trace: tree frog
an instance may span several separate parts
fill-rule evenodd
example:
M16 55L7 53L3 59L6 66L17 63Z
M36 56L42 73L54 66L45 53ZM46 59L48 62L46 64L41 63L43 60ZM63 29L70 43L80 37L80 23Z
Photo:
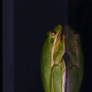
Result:
M41 72L42 80L44 91L45 92L79 92L81 85L83 77L83 58L80 40L80 38L79 34L78 34L68 26L63 27L62 25L56 25L53 30L49 31L47 35L47 39L45 41L42 48L41 59Z

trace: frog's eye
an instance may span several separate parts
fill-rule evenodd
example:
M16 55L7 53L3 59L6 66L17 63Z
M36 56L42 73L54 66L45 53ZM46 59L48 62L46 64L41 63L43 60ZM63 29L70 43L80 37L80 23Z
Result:
M51 36L55 36L57 34L55 32L51 32Z
M50 36L51 35L50 43L51 42L52 44L55 38L56 34L55 32L51 32Z

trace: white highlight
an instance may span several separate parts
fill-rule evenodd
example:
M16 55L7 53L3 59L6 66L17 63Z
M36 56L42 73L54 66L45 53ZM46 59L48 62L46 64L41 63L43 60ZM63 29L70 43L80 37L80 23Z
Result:
M62 92L65 92L66 80L66 69L64 70L63 79L62 88Z

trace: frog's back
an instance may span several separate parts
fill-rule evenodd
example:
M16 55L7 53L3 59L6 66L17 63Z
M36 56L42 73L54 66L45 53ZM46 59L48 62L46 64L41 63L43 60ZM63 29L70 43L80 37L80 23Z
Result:
M50 72L51 68L51 51L52 45L48 37L44 44L42 50L42 51L41 55L42 53L41 58L41 72L42 80L45 91L46 92L50 92L50 82L49 84L50 80L50 74L51 70Z

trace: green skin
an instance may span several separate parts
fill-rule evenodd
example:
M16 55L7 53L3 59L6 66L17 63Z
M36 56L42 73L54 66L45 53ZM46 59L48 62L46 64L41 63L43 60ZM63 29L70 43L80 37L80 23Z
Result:
M54 28L53 32L49 32L47 36L47 39L46 39L42 49L41 58L41 73L42 79L44 90L44 92L65 92L65 89L63 86L65 82L66 82L68 86L67 85L67 90L66 92L79 92L80 87L81 85L83 73L83 62L82 53L79 41L80 41L79 35L73 34L75 33L71 31L71 28L67 27L64 28L69 31L66 32L69 34L67 43L68 43L67 49L68 55L69 59L68 57L67 65L66 65L64 57L63 57L66 51L66 42L65 44L66 39L66 35L63 33L62 32L62 27L63 26L59 25ZM64 77L64 74L66 74L66 68L68 71L68 78ZM66 87L66 84L65 85Z

